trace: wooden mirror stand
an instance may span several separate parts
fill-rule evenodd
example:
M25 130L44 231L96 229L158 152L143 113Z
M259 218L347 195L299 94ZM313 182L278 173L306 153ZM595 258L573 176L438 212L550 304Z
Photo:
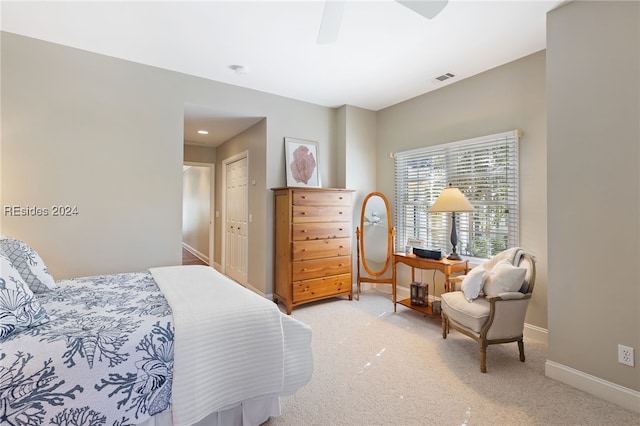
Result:
M357 292L356 297L359 301L362 282L392 284L392 276L383 277L389 269L393 252L393 245L395 230L392 225L389 203L385 195L379 192L372 192L365 197L362 207L360 221L360 226L356 228L357 246ZM364 275L361 271L361 265L364 269Z

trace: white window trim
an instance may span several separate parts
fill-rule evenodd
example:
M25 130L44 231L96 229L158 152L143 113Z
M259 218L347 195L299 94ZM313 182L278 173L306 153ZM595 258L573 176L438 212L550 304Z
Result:
M506 244L505 248L519 245L519 140L522 135L520 129L507 132L394 153L395 189L394 224L396 228L396 251L403 251L408 238L425 238L427 248L441 249L445 254L451 251L451 245L449 240L451 221L450 214L426 213L444 187L451 183L458 186L476 208L472 214L457 214L459 244L456 251L467 258L481 261L496 254L500 247ZM497 157L490 151L498 152L504 145L507 155L499 165L507 167L494 169L485 164L483 170L490 172L485 176L469 171L470 166L482 169L482 165L475 166L474 160L493 160ZM495 234L495 227L490 229L489 219L499 219L508 224L499 228L501 234ZM495 194L496 181L508 183L500 189L500 194ZM496 206L506 206L503 212L494 210ZM485 253L486 257L469 256L474 253ZM484 179L492 185L488 188L482 185ZM486 196L489 188L492 195ZM493 173L500 169L502 174Z

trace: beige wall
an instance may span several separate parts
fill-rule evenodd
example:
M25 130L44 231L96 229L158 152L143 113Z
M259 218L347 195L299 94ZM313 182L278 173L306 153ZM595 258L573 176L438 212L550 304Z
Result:
M183 104L190 103L241 115L266 117L266 138L259 155L251 156L254 165L262 163L252 197L254 217L252 225L257 235L251 246L254 251L249 273L250 284L268 294L272 287L272 244L273 203L270 188L285 185L284 164L284 136L319 141L320 167L324 186L335 185L334 110L320 106L142 65L2 32L2 88L1 204L46 207L56 204L76 205L80 214L66 218L42 217L3 217L0 232L28 241L43 256L56 279L98 274L145 270L150 267L181 263L183 132ZM226 156L219 151L218 162Z
M376 190L376 181L377 169L376 164L377 124L377 113L372 111L352 106L343 107L345 126L344 132L345 142L345 173L345 186L350 189L357 190L354 199L354 223L360 220L360 210L365 196L369 193Z
M2 33L2 205L36 206L43 208L61 204L78 207L77 217L3 217L2 232L25 240L39 251L56 279L95 274L133 271L180 262L182 183L182 103L175 95L162 90L167 72L158 69L133 66L128 62Z
M543 329L547 329L547 272L546 169L545 70L545 55L542 51L519 60L385 109L378 113L377 181L378 189L386 195L394 205L394 168L390 153L519 129L525 133L520 142L520 189L521 193L520 210L520 244L535 254L537 258L537 274L535 291L526 318L528 324ZM430 273L425 281L431 282Z
M554 375L561 376L567 367L640 392L640 165L640 2L571 2L548 15L547 84L548 132L548 167L549 301L549 365ZM635 368L619 364L617 358L617 344L635 347ZM635 408L640 412L640 396L635 395Z
M342 132L338 134L343 138L344 152L344 175L346 188L356 190L353 194L353 206L352 227L354 231L360 224L361 211L363 200L367 194L376 190L376 172L377 112L351 106L343 106L338 110L339 116L343 124ZM357 281L357 260L355 255L357 239L353 232L352 244L354 255L353 268L353 283ZM361 274L365 275L362 269Z
M203 146L192 145L185 141L184 149L183 153L185 162L205 163L214 164L216 161L216 148L209 147Z

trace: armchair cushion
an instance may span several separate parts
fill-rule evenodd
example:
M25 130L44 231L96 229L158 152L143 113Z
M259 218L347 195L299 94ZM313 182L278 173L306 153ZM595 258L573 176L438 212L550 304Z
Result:
M491 270L484 284L484 292L486 296L495 296L505 292L514 292L519 291L523 284L527 270L524 268L514 266L506 260L503 260L495 265Z
M482 289L487 275L487 271L483 267L479 266L480 267L473 268L464 278L461 284L461 289L467 301L470 302L477 298L479 294Z
M490 310L490 303L483 297L477 298L470 303L467 300L462 291L453 291L455 292L442 293L441 302L442 309L450 320L472 330L479 334L481 329L486 322L489 316Z

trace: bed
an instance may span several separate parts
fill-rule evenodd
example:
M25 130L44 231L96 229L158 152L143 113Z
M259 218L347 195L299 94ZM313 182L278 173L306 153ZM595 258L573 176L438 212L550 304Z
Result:
M145 272L95 276L54 282L36 252L22 242L0 237L0 425L142 425L146 426L260 424L280 413L279 397L292 394L310 380L312 372L311 331L306 325L283 313L270 301L248 290L211 268L203 266L182 266L153 268Z

